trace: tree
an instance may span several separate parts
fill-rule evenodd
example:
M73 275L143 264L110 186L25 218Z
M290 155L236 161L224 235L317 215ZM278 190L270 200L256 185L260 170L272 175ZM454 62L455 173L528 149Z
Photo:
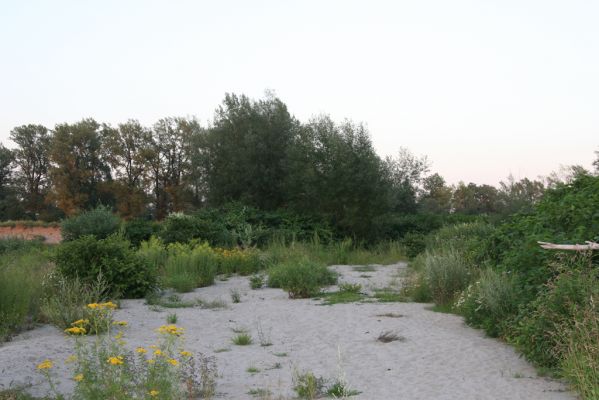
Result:
M484 184L482 185L477 185L473 183L466 185L462 182L460 182L454 191L452 201L452 208L454 212L468 215L485 214L495 213L498 208L498 192L496 188L492 186Z
M109 152L105 142L110 128L105 125L101 125L92 119L85 119L74 124L60 124L55 127L51 145L50 156L51 165L49 173L53 186L49 197L66 215L72 215L84 210L93 208L100 204L112 205L113 199L106 185L112 180L109 164Z
M14 161L14 155L12 151L4 146L0 143L0 219L6 220L9 219L20 219L22 216L22 212L19 201L15 194L12 165Z
M109 149L108 160L116 177L111 189L116 197L116 206L121 216L126 218L138 216L143 213L148 202L146 191L149 185L148 178L150 170L150 159L152 155L152 132L135 120L130 120L125 123L119 124L117 129L107 130L106 145Z
M422 192L419 201L420 209L425 212L438 214L449 213L451 209L451 205L452 189L446 185L444 178L437 173L435 173L422 180Z
M265 99L254 101L243 95L227 94L221 106L217 109L213 125L208 134L206 142L207 148L205 163L209 204L217 206L232 201L239 201L267 210L275 209L284 205L286 201L284 187L288 172L287 157L297 123L289 113L285 104L273 95L268 92Z
M412 213L416 212L417 206L417 200L425 174L429 171L429 164L426 156L418 157L414 155L406 148L400 148L397 158L387 157L385 162L388 176L391 186L391 203L393 211L403 213Z
M498 193L498 210L505 214L512 214L523 211L531 211L541 198L545 190L545 186L543 182L526 178L517 181L510 175L506 181L501 181Z
M50 143L51 137L47 128L41 125L35 125L31 124L15 127L10 134L10 139L18 145L14 152L14 157L17 168L15 179L20 189L20 196L22 197L24 208L29 217L36 219L48 209L45 203L45 198L48 188L48 178Z

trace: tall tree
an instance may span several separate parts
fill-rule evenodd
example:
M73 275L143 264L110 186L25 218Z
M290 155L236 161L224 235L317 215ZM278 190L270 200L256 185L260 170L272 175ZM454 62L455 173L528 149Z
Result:
M66 215L71 215L83 210L94 207L101 203L112 206L112 195L108 192L106 183L111 182L111 173L108 161L108 147L104 144L110 128L105 125L101 125L92 119L85 119L74 124L60 124L55 127L50 153L51 166L50 171L50 176L53 186L49 197Z
M221 106L217 109L214 121L207 140L207 150L206 167L209 202L215 206L231 201L241 201L265 209L273 209L283 206L286 200L283 188L287 173L287 155L297 123L289 113L284 103L272 94L267 94L265 99L254 101L242 95L227 94Z
M421 185L425 175L429 170L429 164L426 156L418 157L413 154L406 148L400 148L399 154L395 157L388 157L385 161L387 172L391 186L391 205L393 211L403 213L414 213L417 209L417 200L420 193Z
M18 145L14 152L15 162L17 169L15 178L20 189L20 195L23 199L24 208L30 218L36 219L48 209L45 202L48 186L48 178L50 143L51 137L47 128L41 125L36 125L31 124L15 127L10 134L10 139Z
M445 214L450 212L451 206L452 189L446 185L444 178L437 173L431 175L426 177L422 180L422 192L419 201L420 209L425 212L440 214Z
M15 192L13 171L14 153L9 149L5 147L0 142L0 219L6 220L9 219L19 219L23 217L21 205L17 197Z
M496 188L487 184L479 185L472 183L467 185L462 182L460 182L454 191L452 201L452 208L455 212L469 215L480 214L488 214L497 212L498 208L498 192Z
M152 155L152 131L144 127L136 120L130 120L125 123L118 125L117 129L107 130L106 145L109 149L108 160L112 168L115 179L111 189L116 197L116 208L124 218L139 216L145 210L148 200L146 192L149 185L148 178L150 171L150 159Z

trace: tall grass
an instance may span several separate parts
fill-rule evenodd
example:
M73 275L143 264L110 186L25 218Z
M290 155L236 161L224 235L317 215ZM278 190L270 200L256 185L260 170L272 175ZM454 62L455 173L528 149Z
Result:
M436 252L427 252L425 259L424 276L432 294L432 297L436 304L441 305L448 305L455 299L458 294L468 286L471 278L471 269L462 254L452 247L448 247Z
M48 252L43 248L39 248L22 244L18 250L8 251L0 256L0 341L8 339L10 335L28 327L40 317L40 304L42 296L42 281L45 274L52 268L48 260Z

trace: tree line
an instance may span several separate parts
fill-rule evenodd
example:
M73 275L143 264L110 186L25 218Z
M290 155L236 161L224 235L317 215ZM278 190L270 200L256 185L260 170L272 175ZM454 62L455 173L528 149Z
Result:
M510 179L496 187L471 183L449 186L439 173L431 173L427 157L418 157L402 148L397 156L382 158L375 152L369 132L364 125L347 120L338 124L325 114L303 123L295 118L280 99L271 94L256 100L243 95L227 94L209 126L202 126L196 118L168 117L146 127L134 119L114 126L89 118L73 123L59 123L52 129L34 124L15 127L9 134L16 147L9 149L0 144L0 219L56 220L101 205L109 206L125 219L140 217L160 220L174 212L190 212L207 207L219 207L230 202L239 202L263 210L285 210L325 219L344 233L363 236L371 233L374 221L387 219L388 215L404 215L422 213L442 215L452 213L472 215L515 212L531 207L541 196L546 185L543 181L524 179L517 181Z

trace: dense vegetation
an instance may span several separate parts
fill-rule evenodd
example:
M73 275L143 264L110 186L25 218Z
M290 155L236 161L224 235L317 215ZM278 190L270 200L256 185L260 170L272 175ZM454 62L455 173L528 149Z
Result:
M558 185L547 191L537 206L528 212L519 214L497 225L480 222L464 224L443 228L427 238L425 251L414 260L414 271L406 288L407 294L420 301L434 301L438 307L462 314L470 325L482 328L491 336L499 336L514 344L528 359L540 367L568 378L585 398L591 399L599 396L599 310L595 304L599 294L599 266L597 254L559 252L541 249L536 241L575 243L599 239L599 176L582 175L570 183Z
M536 241L571 243L599 239L599 177L574 166L566 179L503 181L498 188L470 183L448 186L439 174L430 173L426 158L417 158L404 149L394 158L380 158L375 152L365 126L347 121L338 125L325 115L302 124L289 113L284 103L271 95L256 101L243 96L227 95L208 128L191 118L166 118L147 128L132 120L114 127L88 119L72 124L58 124L53 130L37 125L16 126L10 134L17 147L11 150L0 145L0 218L6 226L24 218L30 226L59 220L64 242L55 247L16 239L0 240L0 341L38 322L48 322L65 329L74 320L90 318L85 305L121 297L147 297L148 303L160 302L163 289L185 292L213 284L218 275L251 275L252 288L266 284L286 290L291 298L312 297L337 279L326 267L332 264L392 263L404 256L412 258L412 272L402 294L383 291L377 294L379 301L396 301L408 297L416 301L435 302L438 309L462 314L468 323L515 345L526 357L540 367L568 378L586 399L599 397L599 311L595 305L599 294L597 254L571 254L541 250ZM350 302L362 297L355 287L341 292Z
M162 220L174 211L197 215L195 226L188 226L190 230L211 230L212 239L223 242L234 238L215 237L222 233L208 223L232 203L247 206L254 210L245 222L250 224L250 229L261 229L257 222L266 225L317 225L338 237L351 237L372 242L382 239L396 239L411 231L426 233L443 225L447 218L469 218L481 214L506 214L529 208L538 200L546 185L542 182L525 179L519 181L509 180L498 187L470 183L448 186L439 174L430 173L426 157L416 157L403 148L396 157L383 158L375 153L366 126L348 121L336 123L326 116L320 116L303 123L293 117L281 100L270 94L258 101L229 93L218 108L210 125L202 126L194 118L164 118L148 128L133 119L113 127L88 118L74 123L57 124L53 129L33 124L15 127L9 136L16 147L9 149L0 145L0 220L34 220L53 221L104 205L126 219ZM242 234L246 226L238 226L237 234ZM225 224L239 224L237 220L227 220ZM179 238L164 238L167 242ZM140 239L131 239L137 245Z

